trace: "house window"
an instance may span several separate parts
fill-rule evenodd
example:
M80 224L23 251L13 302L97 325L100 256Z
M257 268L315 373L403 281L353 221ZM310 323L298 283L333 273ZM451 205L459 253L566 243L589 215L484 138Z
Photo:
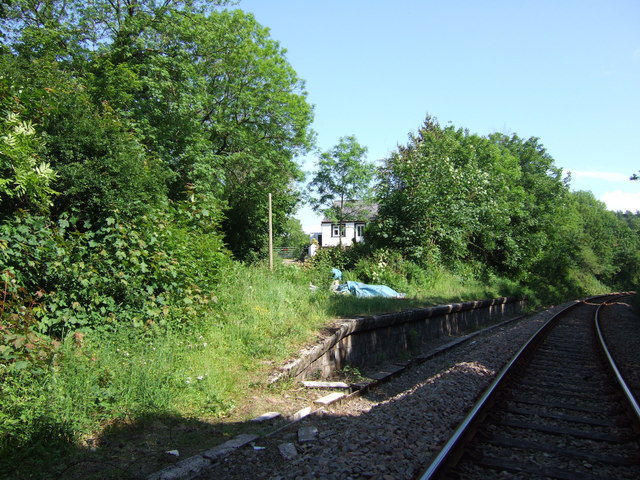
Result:
M332 237L344 237L345 235L345 224L332 224Z
M364 235L365 224L357 224L356 227L356 237L363 237Z

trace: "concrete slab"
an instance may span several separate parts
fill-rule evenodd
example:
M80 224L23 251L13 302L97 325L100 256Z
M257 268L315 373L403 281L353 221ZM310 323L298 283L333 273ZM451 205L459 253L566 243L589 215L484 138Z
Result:
M267 412L263 414L250 420L252 422L261 423L275 419L281 417L281 413L277 412Z
M301 419L309 415L312 411L311 407L307 407L305 408L300 410L292 415L290 418L291 421L296 421Z
M308 388L329 388L350 389L349 385L344 382L334 382L312 381L302 381L303 385Z
M337 401L346 396L344 395L346 394L338 392L334 392L318 399L313 402L320 405L324 405L326 406L336 402Z
M395 366L397 367L389 367L382 370L373 374L369 375L369 377L374 379L377 380L383 380L403 370L404 368L405 367L401 367Z
M211 465L211 461L200 455L196 455L176 463L166 468L147 477L146 480L183 480L192 478L196 476L207 467Z
M208 450L202 453L201 456L212 461L227 454L233 450L241 447L259 438L259 435L251 434L241 434L226 442L218 446Z

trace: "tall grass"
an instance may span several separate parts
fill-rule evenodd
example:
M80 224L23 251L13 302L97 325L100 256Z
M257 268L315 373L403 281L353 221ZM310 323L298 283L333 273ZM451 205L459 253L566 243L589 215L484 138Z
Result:
M112 332L96 331L67 338L44 373L35 376L24 372L0 386L0 419L3 423L0 453L7 461L16 462L16 451L27 455L46 445L50 453L53 440L61 447L115 420L139 419L151 415L169 414L185 417L213 418L227 415L243 402L248 392L265 385L268 371L294 353L332 319L500 295L501 286L495 281L487 283L465 280L444 271L430 277L428 291L420 289L420 284L410 284L407 299L364 299L332 294L326 287L330 273L297 266L278 266L274 271L258 266L229 265L222 275L223 280L211 295L216 301L200 307L197 321L176 331L166 328L144 329L129 327ZM324 285L314 290L309 284Z

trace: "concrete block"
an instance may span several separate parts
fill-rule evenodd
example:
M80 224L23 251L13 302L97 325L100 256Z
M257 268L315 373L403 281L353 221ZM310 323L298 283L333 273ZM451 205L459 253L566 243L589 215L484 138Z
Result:
M293 414L290 418L291 421L296 421L301 419L307 416L312 412L311 407L306 407Z
M346 394L338 392L334 392L318 399L314 401L314 403L326 406L336 402L337 401L346 396L344 395Z
M207 467L211 465L211 461L200 455L196 455L176 463L160 471L146 477L146 480L184 480L192 478L198 475Z
M303 385L308 388L335 388L348 389L349 385L344 382L334 382L312 381L302 381Z
M219 458L229 453L235 449L239 448L259 438L259 435L251 434L241 434L222 444L206 451L201 454L204 458L214 461Z
M277 418L281 417L281 413L277 412L267 412L263 414L250 420L252 422L260 423L276 419Z

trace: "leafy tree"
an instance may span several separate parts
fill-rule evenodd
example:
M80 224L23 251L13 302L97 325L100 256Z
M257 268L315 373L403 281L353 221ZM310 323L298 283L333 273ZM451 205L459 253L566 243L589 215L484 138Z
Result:
M307 253L307 249L310 244L309 235L305 233L299 220L293 217L288 217L285 221L281 233L274 239L274 247L286 247L292 250L292 258L301 258Z
M504 148L518 160L520 175L517 186L522 192L522 208L517 211L510 209L510 225L522 253L520 257L525 275L535 272L541 273L540 268L545 265L555 268L554 263L548 263L540 260L552 249L553 239L562 238L562 233L557 230L562 229L563 217L566 208L569 177L563 178L563 171L555 165L553 157L549 154L538 138L523 139L516 135L508 136L496 133L489 136L489 139L497 145Z
M316 212L324 212L327 216L336 220L339 225L349 220L357 220L360 215L371 201L371 185L375 172L375 167L366 161L366 155L367 149L359 144L354 136L340 137L339 143L331 149L321 154L318 163L318 167L314 177L309 185L310 201L313 208Z
M371 233L372 239L378 246L399 248L405 256L423 265L438 263L469 273L494 273L527 282L540 277L531 275L545 264L542 260L551 238L556 236L557 227L568 190L551 158L536 138L523 140L516 136L508 137L498 133L484 138L452 126L442 128L435 119L428 117L421 129L385 161L381 170L378 191L380 206L379 217Z
M69 167L60 173L66 190L78 198L86 191L96 188L101 199L112 199L95 206L97 211L115 207L113 189L122 190L122 205L153 204L163 190L171 200L186 200L194 192L211 207L227 212L222 224L226 241L238 258L246 259L263 250L266 231L266 193L273 193L276 225L291 212L300 198L295 185L303 176L295 158L312 146L312 107L307 103L304 85L286 61L285 52L251 16L240 11L216 11L212 8L227 2L129 0L84 2L15 0L0 13L0 27L12 52L25 62L16 71L28 70L29 62L54 74L47 78L37 71L30 95L43 101L42 124L55 160ZM56 91L54 95L42 96L43 88ZM139 192L143 193L141 202L130 202ZM104 174L115 182L98 181ZM59 76L63 83L50 82Z
M380 205L379 218L372 232L374 242L381 246L394 246L402 251L404 255L417 262L426 265L444 260L452 264L458 264L469 255L469 244L474 232L479 229L480 209L488 203L490 178L487 172L479 170L474 161L470 162L461 150L460 137L466 134L451 127L442 129L435 119L428 117L423 126L415 135L410 135L408 146L399 146L398 151L385 160L379 176L378 196Z
M21 116L36 123L37 133L43 140L41 151L58 175L50 185L61 194L55 197L52 212L56 215L68 210L82 211L84 217L96 220L109 216L112 211L117 210L129 217L137 215L161 204L166 198L166 181L170 173L154 157L149 155L136 136L129 131L127 121L122 119L117 113L103 106L96 106L89 97L83 84L71 74L60 68L60 64L45 58L27 62L20 57L6 56L0 60L6 68L5 78L15 86L16 93L14 97L21 108Z
M284 52L252 16L239 11L186 16L173 11L147 28L140 40L132 44L117 44L95 61L95 102L108 101L110 106L133 120L146 145L175 173L170 186L170 196L174 199L183 198L186 185L193 184L200 194L209 195L221 201L227 212L223 225L226 242L238 258L247 260L266 249L266 193L272 193L274 200L274 223L278 227L298 202L298 194L293 185L302 179L302 173L294 157L307 151L313 139L310 128L313 111L306 101L304 86L284 57Z

